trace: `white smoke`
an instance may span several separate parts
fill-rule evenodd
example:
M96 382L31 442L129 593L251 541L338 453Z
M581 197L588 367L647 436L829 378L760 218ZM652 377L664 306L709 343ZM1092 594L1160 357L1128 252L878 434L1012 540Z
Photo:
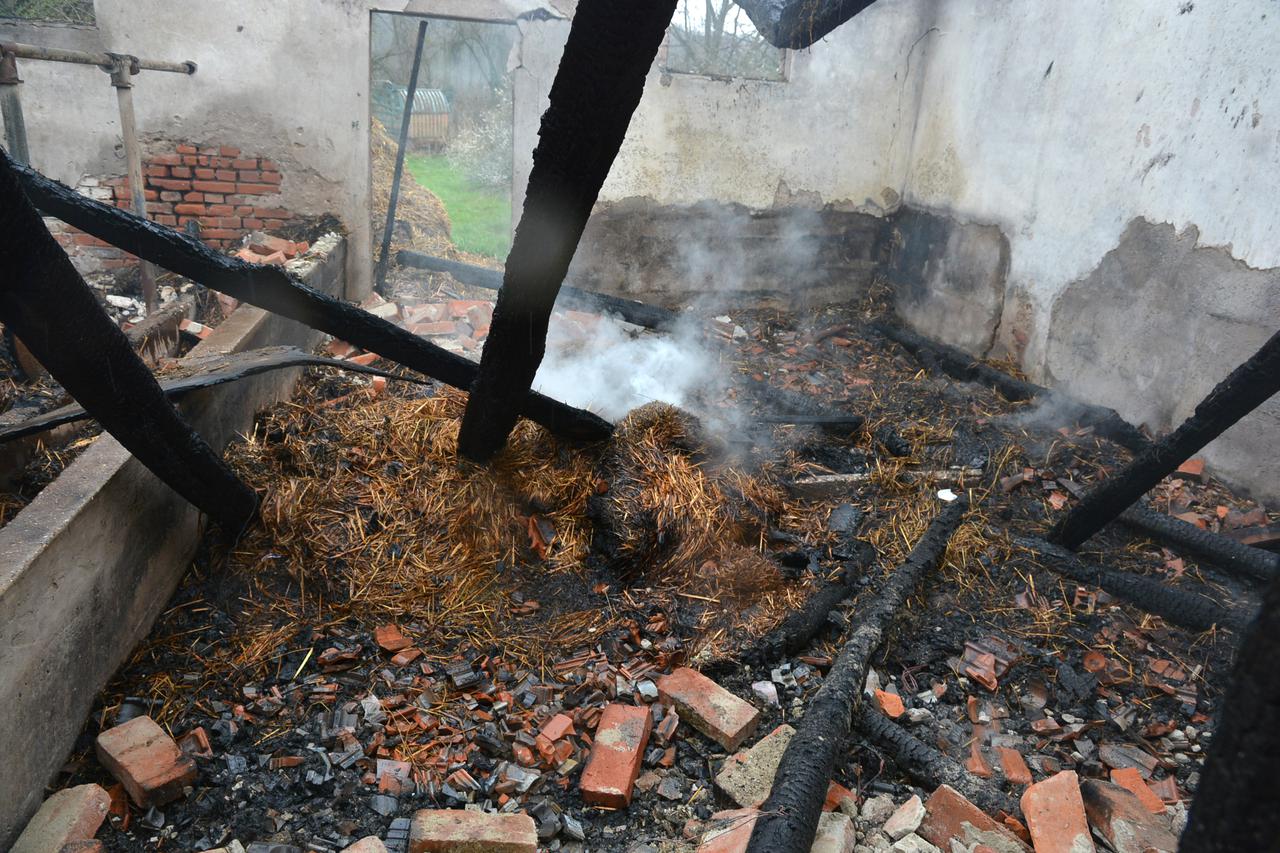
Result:
M602 316L580 326L558 315L553 318L548 337L546 353L533 387L549 396L596 413L616 423L632 409L653 401L665 402L701 416L708 414L706 404L726 387L727 376L716 354L706 346L701 325L694 319L683 320L669 333L649 333L612 316Z

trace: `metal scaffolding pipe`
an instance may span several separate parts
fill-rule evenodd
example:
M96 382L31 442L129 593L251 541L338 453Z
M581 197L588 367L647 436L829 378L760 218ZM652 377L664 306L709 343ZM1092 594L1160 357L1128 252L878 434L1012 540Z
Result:
M120 55L107 52L94 53L54 48L11 42L0 42L0 52L19 58L89 65L97 66L110 73ZM130 64L130 74L136 74L143 70L189 74L195 74L198 65L192 61L174 62L143 59L131 56L125 56Z

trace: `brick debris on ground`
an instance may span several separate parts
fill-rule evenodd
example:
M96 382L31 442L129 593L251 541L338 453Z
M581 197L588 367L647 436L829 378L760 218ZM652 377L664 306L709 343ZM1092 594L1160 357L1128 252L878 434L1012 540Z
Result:
M111 794L111 812L97 835L109 850L162 849L277 851L512 849L729 851L744 849L786 740L834 658L841 626L857 622L857 602L838 607L826 632L798 654L752 667L737 657L831 574L852 563L856 536L870 542L880 558L857 577L854 590L874 590L935 513L939 488L968 489L983 514L956 532L939 582L923 591L869 670L863 700L1006 795L1015 813L985 813L952 788L921 789L874 743L856 736L832 781L815 851L1092 850L1097 836L1116 848L1166 849L1181 827L1209 741L1235 639L1228 630L1192 635L1095 589L1070 583L996 530L1042 531L1128 453L1075 423L1039 422L1031 406L1009 404L993 391L927 375L906 353L868 333L859 310L828 311L811 325L778 312L742 312L707 322L707 337L743 380L722 402L756 412L768 408L750 392L754 381L834 410L867 414L869 427L847 436L779 426L754 477L776 483L808 473L868 474L845 495L777 504L756 547L780 568L777 587L736 600L725 576L715 588L673 576L620 579L593 556L585 499L610 493L593 466L527 432L512 440L521 465L552 456L578 479L573 498L543 490L510 512L511 535L524 543L480 572L465 554L430 544L447 533L428 494L407 510L382 483L423 476L435 431L456 429L454 404L384 383L315 374L300 401L262 419L252 456L280 514L305 501L330 518L316 539L288 519L272 522L278 541L248 539L233 551L211 539L147 644L102 696L84 738L147 715L161 724L198 769L180 798L148 806L136 803L88 749L72 759L61 785L99 784ZM1113 525L1088 545L1089 556L1245 610L1258 600L1247 584ZM490 302L430 295L367 302L369 309L460 352L474 354L487 330ZM1274 524L1274 516L1232 495L1194 464L1153 492L1152 506L1214 531ZM405 406L428 421L402 458L387 454L400 440ZM563 311L558 318L587 340L600 318ZM882 426L896 430L911 452L892 456L875 436ZM912 471L967 471L951 483L913 477ZM328 348L336 357L375 360L336 340ZM420 590L403 574L408 566L432 581Z

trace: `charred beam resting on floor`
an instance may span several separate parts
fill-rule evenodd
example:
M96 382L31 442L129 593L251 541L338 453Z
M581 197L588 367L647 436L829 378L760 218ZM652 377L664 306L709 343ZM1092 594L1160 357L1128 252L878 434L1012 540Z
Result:
M858 431L865 425L866 420L864 416L853 414L848 415L832 414L825 415L807 414L787 414L766 414L758 416L754 419L761 424L803 426L815 426L829 432L846 433Z
M953 787L981 809L992 814L1002 810L1011 814L1017 811L1012 799L996 788L970 773L957 761L924 743L878 710L863 702L854 713L853 728L885 750L904 772L925 790L932 790L943 784Z
M1231 573L1263 581L1270 581L1280 576L1280 555L1242 544L1225 536L1219 535L1164 513L1156 512L1138 502L1123 512L1119 519L1123 524L1173 548L1209 562Z
M1240 630L1246 618L1201 595L1170 586L1148 577L1086 561L1076 554L1058 545L1036 537L1014 536L1012 542L1046 558L1045 566L1079 584L1097 587L1149 613L1159 616L1169 622L1194 631L1205 631L1217 626Z
M1216 386L1196 408L1193 414L1173 431L1145 448L1123 469L1092 490L1061 520L1050 535L1051 539L1071 549L1077 548L1208 444L1280 390L1280 332L1277 332L1253 355Z
M1127 422L1113 409L1069 400L1042 386L1017 378L995 368L954 347L931 340L898 325L882 321L871 324L873 329L906 349L931 371L939 371L958 380L983 384L994 389L1011 402L1029 401L1038 398L1059 400L1081 425L1091 427L1100 435L1134 452L1140 452L1151 443L1137 428Z
M877 470L844 474L815 475L794 480L783 484L792 496L813 500L826 499L850 494L858 486L882 476ZM903 469L896 474L907 482L927 482L941 486L957 486L983 475L982 468L956 468L952 469Z
M874 560L874 551L868 543L859 540L856 546L860 553L834 577L823 584L796 610L787 616L783 622L742 654L742 659L755 666L763 666L803 651L828 626L832 624L832 614L838 605L854 596L858 588L859 572Z
M287 347L270 347L245 352L190 359L183 363L184 373L168 374L158 378L161 389L171 399L179 399L189 393L277 370L297 367L320 366L418 384L427 384L431 381L414 376L405 376L340 360L310 355L297 348ZM11 425L0 424L0 444L48 430L61 425L93 418L81 405L71 404Z
M216 252L187 235L88 198L26 167L16 170L29 196L42 211L128 252L237 299L307 325L462 390L469 390L477 375L478 365L361 309L307 287L281 267L253 264ZM611 434L612 426L602 418L531 391L522 396L519 407L523 414L562 437L582 441L604 440Z
M875 0L736 0L737 5L745 11L755 27L766 40L775 47L798 50L808 47L871 5Z
M515 234L480 363L459 432L459 454L477 462L487 462L505 444L543 358L549 321L560 289L592 209L617 154L674 11L677 0L579 0L542 122L527 187L523 212Z
M566 308L597 314L613 314L634 325L656 330L668 330L674 327L679 315L669 310L616 296L585 290L569 285L561 285L558 304ZM410 250L400 250L395 257L398 265L448 274L461 283L496 291L501 291L504 275L502 271L429 255Z
M57 242L24 192L13 161L0 150L0 271L0 320L18 336L58 383L101 423L104 428L155 475L235 536L249 523L257 509L257 497L174 408L125 335L109 317Z
M827 678L809 703L793 737L785 751L775 775L771 792L753 831L746 853L805 853L810 850L837 758L844 752L851 733L854 710L858 704L871 654L880 646L897 613L928 574L941 563L949 541L964 517L968 504L963 497L945 506L932 522L904 562L865 606L858 606L859 625L843 646Z

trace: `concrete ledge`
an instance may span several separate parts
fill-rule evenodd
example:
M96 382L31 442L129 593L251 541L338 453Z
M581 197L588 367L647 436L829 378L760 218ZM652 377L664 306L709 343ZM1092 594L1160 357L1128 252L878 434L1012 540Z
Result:
M7 849L44 798L45 785L54 778L79 734L95 696L150 629L186 571L203 531L202 516L105 433L0 531L0 717L0 754L5 757L0 779L0 849ZM181 405L185 415L216 450L251 428L256 410L290 396L302 368L265 374L190 395ZM231 353L273 344L313 347L323 334L256 308L241 305L193 354ZM343 293L346 241L328 236L315 244L314 255L290 265L310 286L335 296Z

